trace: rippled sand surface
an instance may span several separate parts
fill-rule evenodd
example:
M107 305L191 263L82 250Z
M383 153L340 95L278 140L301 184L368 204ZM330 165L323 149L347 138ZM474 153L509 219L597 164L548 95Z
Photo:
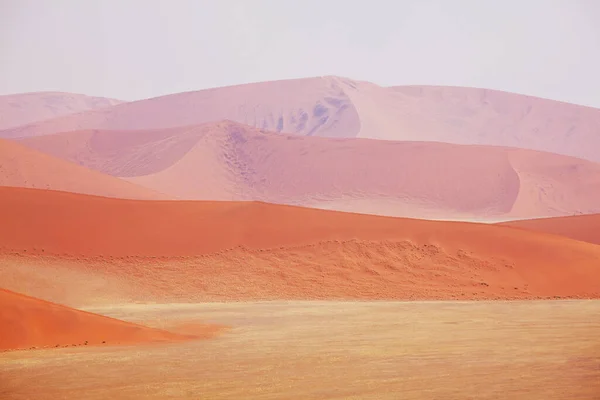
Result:
M231 329L214 339L183 343L129 347L84 347L0 353L0 399L13 399L356 399L600 399L600 301L459 302L266 302L140 305L129 304L90 309L94 312L158 327L181 326L198 322L209 322L229 325Z

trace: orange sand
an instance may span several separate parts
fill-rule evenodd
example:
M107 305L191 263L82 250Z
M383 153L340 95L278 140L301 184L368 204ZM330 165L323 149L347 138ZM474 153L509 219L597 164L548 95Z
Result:
M108 175L39 152L12 141L0 139L0 186L23 187L57 190L111 197L142 199L165 199L167 196Z
M298 136L264 132L232 121L178 128L132 131L78 131L23 139L22 143L38 150L132 182L179 199L200 200L255 200L345 211L434 219L456 219L463 220L529 218L600 212L600 164L555 154L490 146L472 146L430 142L395 142L352 138L344 139Z
M110 311L114 314L137 320L148 318L152 320L187 318L196 314L236 328L229 334L210 341L177 343L166 346L127 347L116 349L102 346L90 351L86 348L67 351L17 352L1 355L2 400L54 400L58 399L115 400L188 400L193 399L312 400L355 399L374 400L457 400L468 399L505 400L597 400L600 392L600 341L600 305L598 301L454 302L407 303L403 302L291 302L219 304L218 303L179 307L174 305L155 311L153 306Z
M53 303L0 289L0 350L19 349L35 347L53 347L106 344L107 345L187 340L202 337L197 335L199 331L197 326L193 335L178 334L130 323L107 317L70 308Z
M0 240L5 254L54 255L58 260L67 258L88 269L97 264L99 271L118 278L118 283L144 286L160 297L187 301L190 297L207 299L242 298L444 298L534 298L539 296L600 297L600 246L552 235L497 225L390 218L249 202L138 201L113 199L41 190L0 188ZM1 279L19 284L14 274L25 271L9 263Z
M596 244L600 244L600 214L593 214L589 215L582 215L563 217L550 218L513 221L500 224L529 230L549 233L563 236L577 240Z

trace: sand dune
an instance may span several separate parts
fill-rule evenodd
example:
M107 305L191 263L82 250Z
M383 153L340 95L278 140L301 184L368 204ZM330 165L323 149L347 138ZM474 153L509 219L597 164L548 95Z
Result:
M600 244L600 214L592 214L590 215L580 215L565 217L561 217L513 221L502 223L502 225L549 233L559 235L578 240L591 243Z
M8 291L0 288L0 350L21 349L36 347L62 347L60 346L134 344L148 342L189 340L196 337L192 335L181 335L126 322L111 318L78 310Z
M131 183L87 168L31 149L20 144L7 140L0 140L0 186L23 187L48 189L112 197L142 199L163 199L168 197L154 191Z
M78 131L21 139L22 144L110 175L125 178L131 182L180 199L205 200L256 200L345 211L435 219L487 220L541 217L600 212L600 164L555 154L487 146L471 146L429 142L394 142L352 138L346 139L298 136L265 132L232 122L220 122L182 128L144 131Z
M85 129L129 130L134 129L161 129L229 119L264 129L310 135L320 134L326 136L354 136L360 126L357 114L345 95L339 81L333 78L310 78L304 79L275 81L258 84L251 84L181 93L119 105L110 109L99 110L24 127L5 133L11 137L37 136L52 133Z
M484 89L453 87L413 86L385 88L368 82L360 82L338 77L319 77L241 85L176 94L123 104L112 107L54 119L2 132L4 137L26 137L78 130L125 130L160 129L193 125L226 119L250 125L260 129L309 136L342 137L356 137L393 140L425 141L517 147L573 156L599 162L600 156L596 150L600 145L597 127L600 123L600 110L586 107L520 95Z
M347 92L361 119L361 129L357 136L391 140L419 140L436 141L460 144L475 144L514 147L567 155L600 162L600 155L591 148L600 145L600 136L597 129L600 123L600 109L593 108L511 93L486 89L459 87L421 86L404 86L383 88L367 83L359 83L356 90Z
M12 129L24 125L81 112L113 106L123 102L119 100L97 97L93 97L79 94L55 92L38 92L36 93L29 93L0 96L0 131L7 129ZM0 137L6 137L1 131Z
M178 301L279 298L360 298L364 299L435 298L535 298L542 296L599 297L600 287L597 278L600 266L600 246L552 235L497 225L389 218L259 203L121 200L42 190L0 188L1 250L6 256L0 269L5 287L14 290L14 285L27 285L37 270L59 264L63 268L80 269L80 279L66 281L82 290L86 287L85 270L106 274L106 300ZM64 294L66 288L50 285L39 274L38 285L22 292L50 299ZM26 257L28 268L20 267L9 257ZM117 294L110 284L111 279L128 288ZM68 271L50 274L55 284Z

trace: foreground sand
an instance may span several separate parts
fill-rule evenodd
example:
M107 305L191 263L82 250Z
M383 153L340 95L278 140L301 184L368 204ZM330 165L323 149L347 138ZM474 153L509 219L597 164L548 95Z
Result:
M0 354L0 396L4 399L55 399L59 398L112 399L200 399L521 399L526 400L569 399L597 399L600 391L600 301L534 301L530 302L285 302L172 305L128 305L89 309L114 317L164 328L170 324L197 319L235 326L225 334L211 340L146 347L113 347L54 349Z

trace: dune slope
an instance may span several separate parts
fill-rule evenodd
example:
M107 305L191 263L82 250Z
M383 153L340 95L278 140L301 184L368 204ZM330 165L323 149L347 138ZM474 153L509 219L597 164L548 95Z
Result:
M196 126L146 131L79 131L22 139L23 144L58 157L132 182L181 199L204 200L254 200L374 214L441 219L480 219L537 217L600 212L600 164L555 154L488 146L470 146L431 142L399 142L349 138L324 138L270 133L232 122L225 121Z
M484 89L455 87L411 86L388 88L344 78L327 76L323 77L257 83L181 93L128 103L101 110L96 110L32 124L3 132L4 137L29 137L76 130L124 130L161 129L193 125L227 119L262 129L308 136L349 137L410 141L436 141L460 144L472 144L517 147L572 156L599 162L600 135L597 128L600 124L600 110L592 108L515 94Z
M0 288L0 350L20 349L35 347L52 347L107 344L108 345L181 340L195 338L190 335L181 335L142 326L99 315L81 311L9 291Z
M91 110L108 107L122 103L120 100L88 96L79 94L55 92L37 92L35 93L26 93L0 96L0 131L13 128L54 118ZM0 137L5 137L4 133L0 132Z
M8 140L0 140L0 186L40 188L112 197L143 199L159 199L168 197L149 189L144 188L118 178L104 174L70 162L45 154Z
M20 137L35 136L82 129L105 129L112 130L161 129L229 119L263 129L308 135L339 136L353 135L359 128L358 117L337 79L329 78L307 78L301 79L274 81L257 84L250 84L180 93L118 105L110 109L98 110L30 125L5 132L8 137Z
M600 145L600 136L597 128L600 124L600 109L593 108L512 93L479 88L432 86L403 86L384 88L368 83L357 83L357 89L347 91L360 117L361 128L357 136L390 140L419 140L436 141L460 144L474 144L515 147L566 155L600 162L600 155L593 149Z
M502 225L515 227L530 230L549 233L600 245L600 214L593 214L589 215L581 215L562 217L536 219L513 221L502 223Z
M56 260L70 258L72 267L96 265L97 270L121 282L130 281L141 297L185 301L192 299L314 298L451 298L455 296L483 298L534 298L538 296L596 297L600 295L600 247L562 237L496 225L404 219L344 213L262 203L122 200L40 190L0 188L0 217L4 222L0 234L4 254L52 257ZM3 281L19 285L23 280L23 269L7 262L0 270ZM33 275L35 268L30 267L27 273ZM19 272L20 280L13 278Z

